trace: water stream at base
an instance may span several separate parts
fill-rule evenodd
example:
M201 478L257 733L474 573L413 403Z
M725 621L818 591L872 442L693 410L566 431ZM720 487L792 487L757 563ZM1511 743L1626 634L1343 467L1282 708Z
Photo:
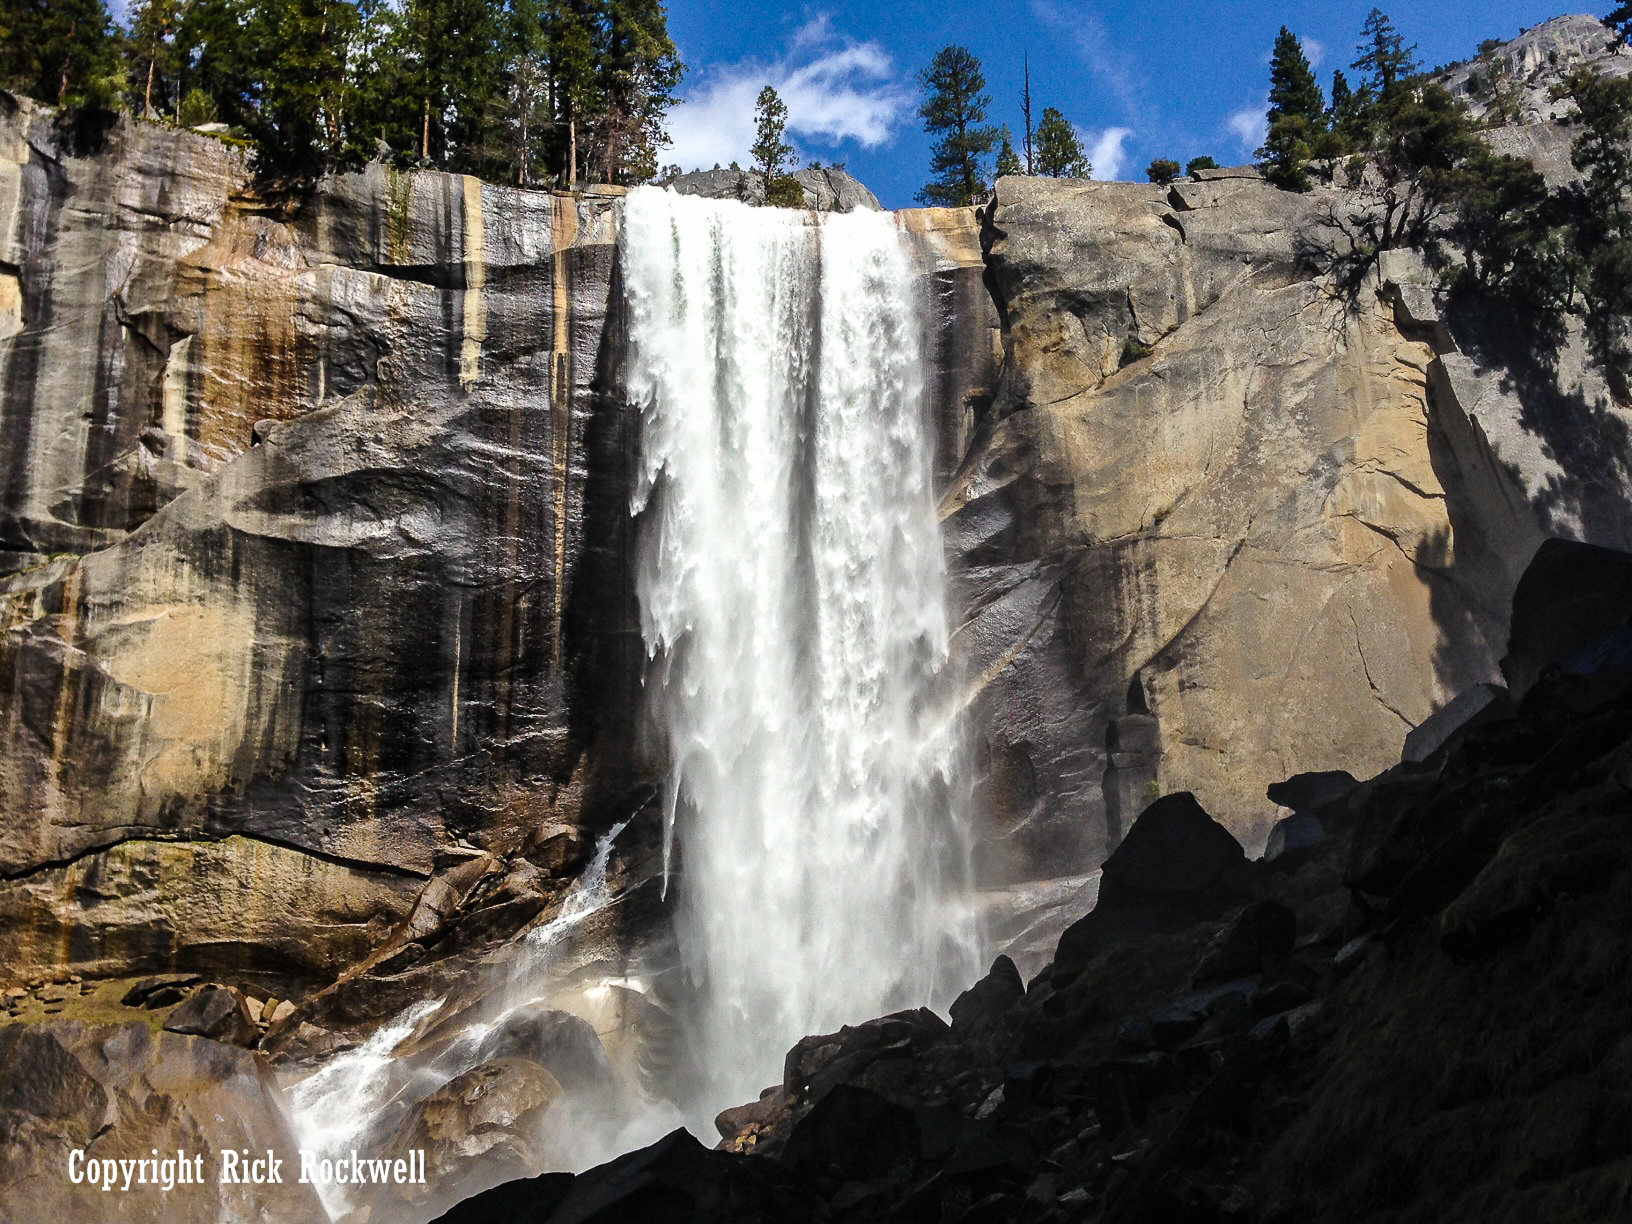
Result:
M933 493L931 437L923 406L918 275L891 213L828 215L744 206L643 187L626 197L619 243L630 339L625 369L629 400L642 411L643 447L632 511L645 517L638 583L653 708L669 749L665 847L673 876L681 951L694 991L689 1028L712 1108L748 1099L780 1077L782 1056L797 1038L910 1005L943 1005L978 973L976 931L969 899L965 764L951 719L945 565Z

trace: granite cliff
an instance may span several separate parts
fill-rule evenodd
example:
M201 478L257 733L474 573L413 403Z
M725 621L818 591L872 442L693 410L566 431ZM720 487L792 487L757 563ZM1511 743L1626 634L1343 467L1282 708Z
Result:
M629 818L608 872L619 902L580 931L567 968L602 982L673 962L655 886L657 764L644 734L628 496L637 432L621 387L616 195L538 193L377 165L290 196L260 193L234 145L125 119L97 150L65 147L44 107L0 95L0 946L12 1016L50 1028L59 1104L9 1103L46 1131L100 1092L124 1111L110 1141L145 1150L152 1123L127 1091L175 1031L139 1043L204 979L244 993L234 1037L286 1062L348 1044L409 1002L458 987L475 963L557 916L599 837ZM1632 547L1632 483L1624 413L1573 338L1547 358L1512 345L1500 317L1445 295L1415 255L1390 251L1354 298L1338 294L1320 259L1345 192L1279 193L1248 170L1217 170L1169 187L1005 178L984 208L900 213L919 258L947 542L984 825L976 859L993 931L1029 978L1053 958L1059 933L1094 902L1094 873L1156 795L1189 791L1253 854L1282 814L1265 787L1311 769L1369 775L1398 761L1406 736L1467 688L1498 681L1515 584L1547 536ZM1565 18L1514 52L1534 77L1601 50ZM1564 174L1568 138L1540 111L1490 138ZM601 1033L663 1026L660 992L593 1020ZM202 1075L261 1084L253 1059Z

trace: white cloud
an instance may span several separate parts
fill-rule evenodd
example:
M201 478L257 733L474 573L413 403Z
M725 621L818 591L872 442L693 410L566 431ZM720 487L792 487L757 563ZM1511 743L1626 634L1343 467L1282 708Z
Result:
M1319 67L1324 58L1325 52L1324 44L1312 38L1299 38L1311 67Z
M1085 133L1085 141L1092 169L1092 179L1104 181L1121 181L1123 168L1127 155L1123 144L1132 134L1132 130L1125 127L1112 127L1098 133Z
M894 63L877 42L855 43L843 37L824 14L796 30L784 54L774 61L746 60L705 70L698 84L683 93L684 103L670 111L667 128L673 144L660 154L661 160L689 169L748 162L754 137L754 107L763 85L772 84L788 108L788 133L792 144L801 136L828 147L852 141L869 150L887 142L911 109L912 97L897 79Z
M1236 139L1242 152L1253 156L1267 136L1267 103L1233 112L1226 120L1226 126Z

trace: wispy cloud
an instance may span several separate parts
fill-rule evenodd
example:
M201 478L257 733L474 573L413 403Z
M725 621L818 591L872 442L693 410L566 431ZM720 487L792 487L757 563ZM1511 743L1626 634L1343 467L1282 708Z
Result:
M1130 55L1114 46L1104 22L1096 13L1078 8L1068 9L1055 0L1031 0L1032 12L1044 26L1072 43L1079 57L1102 86L1117 99L1126 118L1137 116L1148 117L1154 113L1143 82L1129 70Z
M1326 53L1326 49L1323 43L1312 38L1302 37L1300 41L1306 56L1312 67L1319 67L1323 61Z
M796 145L799 137L829 147L852 141L869 150L887 142L912 108L912 96L899 80L891 57L875 42L854 43L835 28L829 17L822 14L798 29L782 55L773 61L746 60L705 69L698 84L684 93L684 103L670 111L667 128L673 144L661 156L687 170L747 161L754 138L754 108L758 93L767 83L774 87L788 108L788 134Z
M1235 138L1242 153L1252 157L1267 137L1267 101L1239 110L1229 115L1226 121L1226 128Z
M1133 133L1131 129L1124 127L1111 127L1101 132L1084 134L1092 169L1092 179L1104 181L1117 181L1122 179L1122 173L1127 156L1124 144Z

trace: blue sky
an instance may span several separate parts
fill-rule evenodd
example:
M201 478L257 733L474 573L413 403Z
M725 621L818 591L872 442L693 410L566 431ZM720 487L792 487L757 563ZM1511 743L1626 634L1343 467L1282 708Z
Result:
M670 29L690 70L670 122L674 144L661 158L687 169L749 160L754 98L764 83L776 85L790 108L790 138L802 160L842 161L890 207L908 207L927 174L929 143L915 114L919 100L914 76L944 44L963 43L984 63L994 120L1020 132L1022 59L1030 57L1034 116L1045 106L1058 106L1081 131L1099 178L1141 179L1151 158L1211 155L1224 165L1248 161L1261 136L1270 49L1282 23L1300 36L1325 87L1334 67L1347 69L1371 0L1219 0L1215 3L1042 0L872 0L791 6L760 0L668 0ZM1382 4L1429 67L1469 57L1484 38L1506 38L1563 12L1556 0L1399 0ZM1606 1L1584 9L1599 15L1614 6Z

